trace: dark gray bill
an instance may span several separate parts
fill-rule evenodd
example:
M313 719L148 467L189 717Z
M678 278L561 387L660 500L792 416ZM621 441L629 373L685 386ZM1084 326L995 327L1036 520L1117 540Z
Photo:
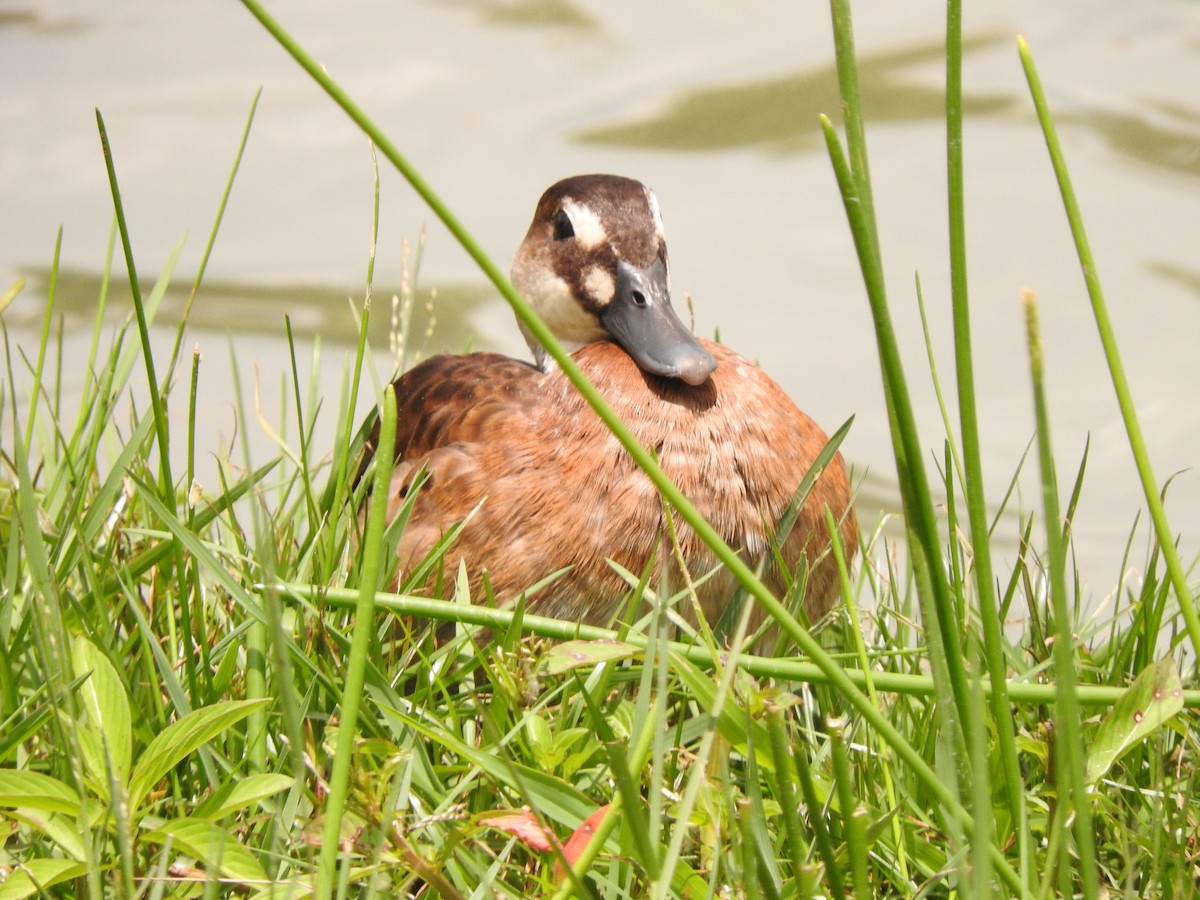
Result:
M618 276L615 296L600 316L601 324L617 343L647 372L668 377L680 378L689 384L698 385L704 382L717 366L715 358L701 346L673 310L667 285L667 269L663 260L659 257L649 268L641 269L622 261L618 262Z

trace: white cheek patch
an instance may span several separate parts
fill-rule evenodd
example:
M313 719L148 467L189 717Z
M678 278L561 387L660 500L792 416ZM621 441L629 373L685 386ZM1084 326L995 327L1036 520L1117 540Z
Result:
M611 273L598 266L593 266L587 270L583 281L584 287L590 297L600 306L607 306L615 295L615 282Z
M555 305L564 297L569 296L569 288L565 281L554 273L553 269L544 264L542 260L535 258L523 247L514 260L511 272L513 284L542 316L546 307Z
M604 332L593 317L582 308L571 292L567 283L548 269L537 269L531 272L522 270L514 280L521 291L556 337L572 348L604 337Z
M541 316L545 317L547 309L552 309L569 299L570 293L567 283L550 269L538 269L529 277L523 278L521 288L522 292Z
M563 201L562 208L567 214L570 219L576 241L587 250L606 244L608 240L605 229L598 216L589 208L585 205L568 198Z

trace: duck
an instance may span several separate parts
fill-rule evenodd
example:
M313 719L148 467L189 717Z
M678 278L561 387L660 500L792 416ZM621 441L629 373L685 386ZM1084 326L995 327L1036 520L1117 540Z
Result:
M393 381L397 420L388 503L389 521L401 512L418 476L422 479L400 539L396 580L412 593L449 595L463 566L476 602L489 592L501 604L524 595L529 612L586 624L607 625L628 608L631 577L649 573L648 586L660 597L691 595L698 602L680 605L682 618L717 623L738 595L738 585L689 526L668 511L654 486L533 336L522 326L533 357L532 363L492 352L432 356ZM694 336L672 307L667 247L655 192L636 179L599 173L562 179L544 191L512 263L511 280L640 442L652 450L664 471L731 547L761 573L777 597L803 571L802 607L810 622L824 616L841 594L824 510L831 510L847 563L857 551L858 535L849 476L842 455L833 456L815 482L781 548L773 547L775 529L828 437L761 368L724 345ZM459 530L428 583L413 586L405 581L454 528ZM378 448L378 423L365 440L360 479ZM751 626L765 619L761 611L751 610Z

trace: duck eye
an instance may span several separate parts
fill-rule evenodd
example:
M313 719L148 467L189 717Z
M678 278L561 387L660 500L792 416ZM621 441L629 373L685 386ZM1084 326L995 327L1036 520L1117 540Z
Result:
M575 233L573 225L568 215L565 210L559 210L554 221L554 240L563 240L574 237Z

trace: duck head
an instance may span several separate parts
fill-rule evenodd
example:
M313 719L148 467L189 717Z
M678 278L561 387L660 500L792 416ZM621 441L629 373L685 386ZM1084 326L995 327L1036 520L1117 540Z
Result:
M657 201L652 191L636 180L610 175L587 175L568 178L551 186L540 199L531 226L513 261L511 280L568 350L596 341L611 339L626 351L645 372L683 380L689 384L701 385L716 368L716 359L702 347L675 313L671 304L666 244ZM550 361L536 339L521 326L539 367L545 369Z

